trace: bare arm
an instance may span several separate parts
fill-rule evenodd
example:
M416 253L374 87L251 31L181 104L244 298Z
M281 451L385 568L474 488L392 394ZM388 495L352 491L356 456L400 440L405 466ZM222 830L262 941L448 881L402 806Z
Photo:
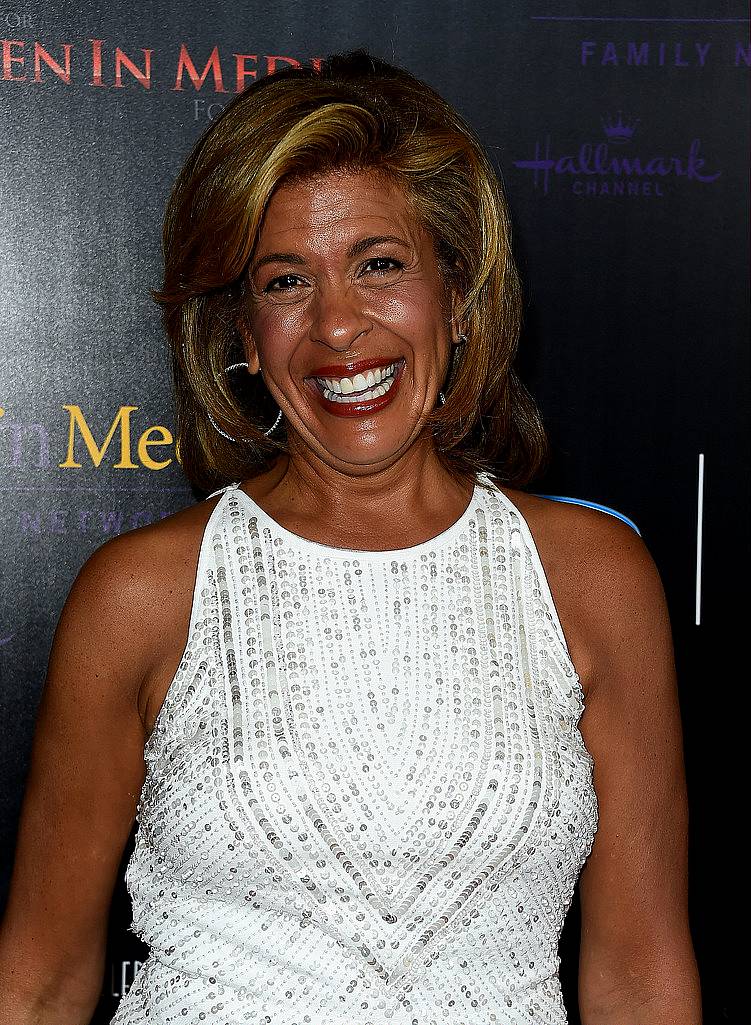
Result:
M688 921L687 894L687 805L681 729L671 631L662 582L645 544L625 524L599 516L592 520L584 588L588 595L584 614L591 654L585 713L581 721L582 734L593 757L600 818L597 837L580 879L582 918L579 982L579 1000L583 1025L701 1025L700 987Z
M109 907L123 850L129 836L144 775L144 730L138 710L138 691L152 655L143 596L146 591L132 536L126 535L104 544L87 562L74 583L58 623L35 730L30 771L21 814L17 848L8 904L0 929L0 1024L8 1025L85 1025L91 1018L102 986Z

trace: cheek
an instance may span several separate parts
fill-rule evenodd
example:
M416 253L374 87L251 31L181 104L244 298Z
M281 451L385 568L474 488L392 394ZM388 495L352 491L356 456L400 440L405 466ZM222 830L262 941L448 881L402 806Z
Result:
M408 329L411 335L418 339L421 334L432 335L436 325L442 321L443 315L438 296L421 282L416 281L412 283L407 283L398 288L375 291L363 297L363 314L372 316L374 320L397 327Z
M309 323L309 318L302 303L285 305L266 305L256 308L250 318L251 332L257 343L261 359L268 365L284 363L286 358L304 336Z

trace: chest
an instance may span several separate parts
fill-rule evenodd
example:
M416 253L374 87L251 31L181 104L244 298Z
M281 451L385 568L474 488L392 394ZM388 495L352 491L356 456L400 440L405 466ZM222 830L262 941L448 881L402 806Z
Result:
M186 852L200 839L202 827L195 804L226 809L217 828L237 833L237 821L265 823L288 851L299 850L299 837L320 821L362 858L381 865L446 853L465 835L462 846L480 856L491 835L514 846L541 815L554 816L575 776L585 788L587 761L576 727L579 709L570 673L532 599L535 589L521 549L496 550L492 567L486 544L461 541L440 560L429 551L413 562L396 558L375 566L362 559L300 561L285 547L258 539L238 560L219 554L203 589L203 631L176 687L152 755L153 785L149 807L161 830L169 827L161 811L168 796L195 780L194 800L174 804Z

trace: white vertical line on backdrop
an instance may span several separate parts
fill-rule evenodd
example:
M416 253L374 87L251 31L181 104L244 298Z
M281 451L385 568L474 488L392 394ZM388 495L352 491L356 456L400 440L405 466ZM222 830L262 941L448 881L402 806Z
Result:
M695 611L695 624L700 626L701 618L701 596L702 574L702 556L703 522L704 480L704 453L699 453L698 474L697 507L696 563L696 588Z

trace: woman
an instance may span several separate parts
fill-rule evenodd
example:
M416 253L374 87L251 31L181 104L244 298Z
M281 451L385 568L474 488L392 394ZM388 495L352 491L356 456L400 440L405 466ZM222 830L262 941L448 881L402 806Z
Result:
M565 1023L558 973L557 940L581 870L580 1011L586 1025L695 1025L700 1019L698 984L686 909L686 800L670 628L659 576L643 543L625 524L591 509L546 501L520 491L542 464L546 443L536 407L513 372L521 304L503 193L473 133L438 95L404 72L357 52L260 80L232 103L198 143L177 181L165 219L165 282L159 294L173 351L181 463L209 500L104 544L84 566L61 614L38 724L10 901L0 940L4 1021L65 1024L89 1020L101 985L107 912L121 854L138 809L139 830L127 877L134 904L134 929L152 948L112 1023L267 1022L277 1024Z

